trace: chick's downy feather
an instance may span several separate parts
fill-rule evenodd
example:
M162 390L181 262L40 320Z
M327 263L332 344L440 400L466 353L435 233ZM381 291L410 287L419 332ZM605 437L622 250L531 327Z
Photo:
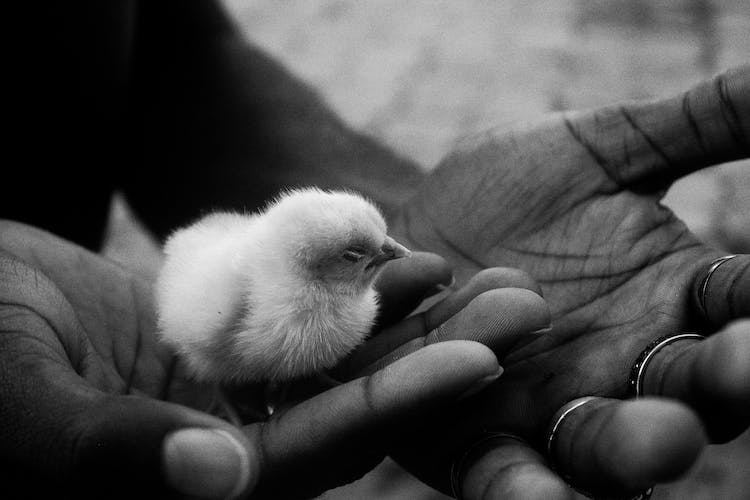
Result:
M312 188L284 193L261 213L253 215L216 213L174 233L165 245L166 258L156 288L161 338L175 348L198 378L215 381L280 381L310 374L331 367L366 338L377 314L377 294L371 285L387 260L407 255L409 251L387 236L384 218L371 203L356 194L324 191Z

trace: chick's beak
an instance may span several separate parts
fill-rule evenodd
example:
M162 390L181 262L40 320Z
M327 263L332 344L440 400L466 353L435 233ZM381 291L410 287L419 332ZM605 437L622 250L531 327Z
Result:
M367 267L373 267L381 265L390 260L411 256L411 251L407 248L399 243L389 236L386 236L383 244L378 254L372 259Z

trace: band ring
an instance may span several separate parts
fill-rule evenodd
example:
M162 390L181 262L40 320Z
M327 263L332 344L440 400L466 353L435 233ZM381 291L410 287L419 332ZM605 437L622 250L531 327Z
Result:
M717 258L710 263L708 271L700 286L699 301L699 305L704 315L707 316L706 299L709 285L713 274L721 265L737 256L736 254L732 254Z
M668 345L681 340L690 339L703 340L705 336L695 333L684 333L677 335L660 337L651 342L640 354L631 368L628 384L629 388L629 392L632 397L643 397L643 379L647 367L657 352Z
M576 399L571 401L558 410L559 415L551 426L547 440L547 452L551 463L555 462L553 454L553 445L554 439L562 423L567 416L577 409L592 401L600 398L592 396ZM649 500L653 492L653 487L650 487L645 490L633 496L627 498L627 500ZM590 498L596 498L591 493L579 487L573 485L570 477L562 474L562 478L574 489L578 492Z
M509 438L520 442L525 443L523 439L513 434L502 432L489 432L469 446L458 460L452 460L450 471L450 482L451 492L456 499L461 499L461 480L462 470L467 458L476 448L490 440L498 438Z
M569 402L558 410L560 414L551 427L547 439L547 452L550 459L554 461L553 456L552 449L554 438L562 422L570 413L584 405L598 398L593 396L579 398Z

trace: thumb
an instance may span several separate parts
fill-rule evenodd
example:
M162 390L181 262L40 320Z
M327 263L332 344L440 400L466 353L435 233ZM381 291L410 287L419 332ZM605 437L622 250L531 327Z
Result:
M2 438L8 446L1 450L3 471L8 473L10 491L24 498L138 498L143 496L165 498L235 498L255 487L259 464L258 456L240 431L215 417L175 404L138 396L114 396L104 395L82 384L72 385L67 381L65 390L53 395L42 389L45 404L35 403L25 415L17 415L9 420L17 422L15 432Z
M103 374L95 353L78 322L78 318L57 288L45 276L17 260L0 254L0 469L3 473L3 498L122 498L190 496L194 498L224 498L246 492L254 486L259 461L242 434L221 420L183 406L145 397L102 392L123 390ZM89 381L96 381L99 391Z
M217 418L176 404L135 396L117 396L107 398L84 414L76 424L78 436L74 453L74 474L79 490L100 498L134 498L145 493L150 496L158 492L193 498L236 498L254 487L259 469L258 457L242 433Z

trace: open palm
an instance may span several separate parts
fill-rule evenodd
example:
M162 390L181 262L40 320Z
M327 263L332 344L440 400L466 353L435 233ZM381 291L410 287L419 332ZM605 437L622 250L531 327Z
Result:
M701 243L659 200L670 183L696 169L746 156L750 150L750 68L742 68L721 76L674 99L652 103L636 103L588 112L559 115L531 128L492 132L464 143L437 167L416 197L409 202L398 221L400 236L415 247L437 252L453 263L460 283L487 266L510 266L525 270L539 282L552 311L553 329L531 342L519 342L501 361L507 373L487 391L470 416L460 415L466 427L515 433L542 449L549 420L561 405L581 396L627 397L629 371L640 352L654 339L716 325L750 314L748 259L740 256L721 267L730 278L712 281L711 299L704 310L696 306L693 295L712 260L723 254ZM750 348L746 323L743 329L724 332L698 345L683 340L653 362L647 373L647 394L681 399L700 414L712 439L731 439L747 427L750 419ZM593 408L580 427L569 429L568 434L576 433L575 446L556 457L558 465L575 483L591 489L637 489L685 470L696 454L691 449L681 463L668 466L644 465L636 473L623 464L678 446L700 448L703 434L683 407L662 408L664 414L636 407L640 420L634 430L658 435L664 448L627 449L628 456L611 459L629 445L595 451L607 435L622 431L604 422L615 413L631 411L612 403L604 409ZM479 473L494 466L489 458L473 467L480 483L463 490L466 495L490 486L499 490L519 479L496 479L510 474Z

